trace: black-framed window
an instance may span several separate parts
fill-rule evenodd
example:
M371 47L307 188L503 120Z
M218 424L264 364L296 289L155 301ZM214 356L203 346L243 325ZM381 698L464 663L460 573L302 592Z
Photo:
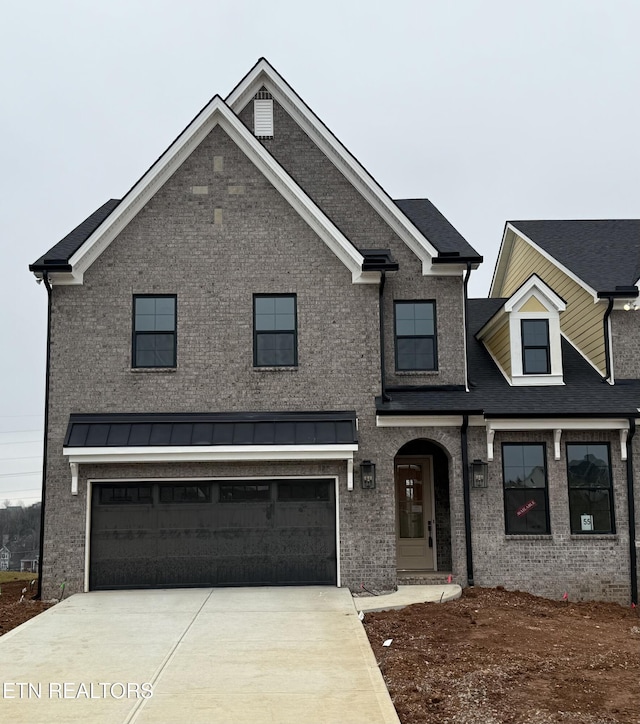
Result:
M298 366L297 352L297 302L295 294L272 295L254 294L254 367Z
M395 357L396 369L402 371L428 371L437 369L436 328L435 301L396 301L394 308L395 330Z
M550 361L549 328L548 320L544 319L521 320L522 356L522 365L524 374L551 374Z
M504 490L505 527L506 534L550 534L549 518L546 455L546 446L542 443L502 443L502 454Z
M566 443L571 533L615 533L612 481L610 461L610 449L608 443Z
M176 310L177 300L175 295L134 295L133 302L133 316L132 367L139 368L176 367Z

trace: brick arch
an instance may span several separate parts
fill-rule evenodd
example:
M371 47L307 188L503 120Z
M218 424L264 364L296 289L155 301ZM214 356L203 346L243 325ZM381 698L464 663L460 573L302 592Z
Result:
M434 513L436 524L436 550L437 570L450 572L453 568L451 534L451 506L450 495L451 455L443 444L433 439L420 437L411 439L400 446L394 457L394 471L397 458L403 456L408 456L416 458L433 456L434 491L435 507Z

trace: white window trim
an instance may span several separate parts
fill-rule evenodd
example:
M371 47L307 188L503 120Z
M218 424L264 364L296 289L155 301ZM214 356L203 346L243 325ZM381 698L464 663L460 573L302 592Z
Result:
M511 359L511 377L513 386L544 386L564 384L563 376L560 323L559 313L566 309L566 303L534 273L505 303L504 310L509 314L509 328ZM550 374L525 374L523 370L522 337L521 326L522 320L544 320L548 321L550 368ZM520 311L532 298L539 302L547 311L526 312Z

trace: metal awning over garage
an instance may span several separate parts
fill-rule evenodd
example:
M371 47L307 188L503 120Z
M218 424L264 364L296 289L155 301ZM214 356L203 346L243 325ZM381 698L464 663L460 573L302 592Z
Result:
M310 412L286 412L111 414L71 414L62 453L69 458L72 477L72 494L78 493L78 465L86 463L235 461L262 460L346 460L348 489L353 489L353 453L358 449L356 415L354 411L314 411Z

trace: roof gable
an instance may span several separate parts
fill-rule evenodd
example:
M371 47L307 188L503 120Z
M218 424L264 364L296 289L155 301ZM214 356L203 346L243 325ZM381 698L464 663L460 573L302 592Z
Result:
M438 248L394 202L377 182L313 112L268 62L262 57L227 97L226 102L238 114L259 90L266 89L300 126L311 139L380 215L389 226L407 245L422 262L423 275L432 273L432 260L440 255ZM477 258L477 253L471 250Z
M549 221L507 221L490 294L502 294L501 286L509 263L509 255L516 234L544 256L596 298L608 292L616 293L625 288L629 291L629 297L635 296L630 288L638 285L640 278L640 220L553 220Z
M53 271L52 282L67 284L82 284L84 273L120 232L173 174L216 125L220 125L231 138L351 272L353 281L362 283L377 281L377 273L363 273L364 257L257 140L219 96L215 96L194 119L130 190L120 202L108 202L93 214L33 265L30 269L40 276L45 268ZM88 232L90 233L78 244L79 238ZM63 255L70 254L63 265ZM51 266L50 259L60 263Z

